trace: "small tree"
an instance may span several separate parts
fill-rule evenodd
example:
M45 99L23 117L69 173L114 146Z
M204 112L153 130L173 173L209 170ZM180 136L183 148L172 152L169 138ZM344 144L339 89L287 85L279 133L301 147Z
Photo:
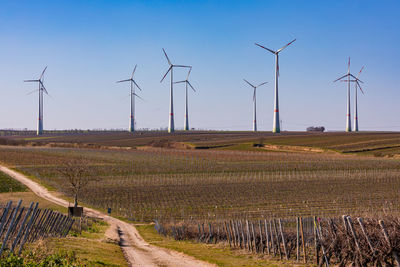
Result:
M78 200L82 192L87 186L90 182L94 180L94 178L88 166L88 162L82 158L78 160L71 160L65 163L58 167L58 171L65 179L65 184L67 184L69 191L73 194L74 198L74 207L78 207Z

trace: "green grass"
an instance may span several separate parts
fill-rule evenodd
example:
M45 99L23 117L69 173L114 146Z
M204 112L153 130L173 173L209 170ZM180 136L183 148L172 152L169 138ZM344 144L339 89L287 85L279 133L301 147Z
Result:
M79 262L79 266L111 266L109 267L118 266L128 266L121 249L118 244L105 241L104 234L108 227L107 223L100 221L90 226L87 230L82 231L80 235L76 236L70 235L66 238L53 238L47 239L44 245L46 247L38 249L45 250L47 254L56 254L60 252L63 252L67 254L74 253ZM37 250L37 244L30 244L27 249Z
M27 188L22 184L12 178L4 173L0 172L0 193L7 192L23 192L27 190Z
M197 243L190 241L176 241L170 238L159 235L154 228L154 225L136 225L136 227L142 237L150 244L178 251L194 257L201 260L216 264L216 265L225 267L234 266L238 267L243 266L258 266L262 267L283 266L293 266L293 264L287 264L284 262L279 262L272 259L268 259L264 256L247 254L240 250L233 250L228 247L230 246Z

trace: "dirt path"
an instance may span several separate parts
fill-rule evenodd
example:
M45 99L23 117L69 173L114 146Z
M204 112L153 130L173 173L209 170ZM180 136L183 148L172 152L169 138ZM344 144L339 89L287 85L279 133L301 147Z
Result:
M150 245L140 236L136 228L132 225L95 210L89 208L85 208L85 213L89 216L100 218L105 220L110 226L106 233L106 238L118 241L122 248L128 263L132 266L144 266L148 267L155 266L185 266L189 267L206 266L216 266L212 264L198 260L190 256L174 251ZM61 206L67 207L69 205L68 201L55 196L44 187L22 174L0 165L0 170L25 185L38 196Z

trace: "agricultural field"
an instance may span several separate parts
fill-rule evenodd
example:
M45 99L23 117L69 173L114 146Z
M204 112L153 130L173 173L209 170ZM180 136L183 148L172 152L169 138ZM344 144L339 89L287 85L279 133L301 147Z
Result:
M152 147L180 148L193 149L210 149L253 150L253 144L264 145L265 149L274 150L286 150L288 146L297 150L305 147L320 149L326 151L334 151L344 153L352 153L376 156L394 156L400 153L400 133L394 132L362 132L354 133L332 132L325 133L305 132L283 132L279 135L275 135L269 132L226 132L220 131L216 132L210 131L177 132L171 136L165 132L138 132L134 135L126 132L94 132L92 131L79 133L65 132L60 131L58 132L51 132L39 137L27 132L10 132L6 135L0 138L0 144L23 144L57 146L76 147L92 147L96 148L103 147L114 148L112 147L134 148L151 146Z
M1 146L0 151L0 162L38 179L49 188L62 192L68 197L72 197L67 183L59 171L59 167L68 162L80 162L86 165L94 179L90 183L81 197L81 203L103 210L112 207L112 214L134 221L166 220L170 221L193 220L216 220L242 218L255 219L276 217L280 218L311 215L330 216L348 214L399 212L398 192L400 187L400 173L396 147L400 142L400 133L363 133L357 134L329 133L325 134L305 133L289 133L274 136L267 133L248 133L244 132L218 133L195 132L187 134L180 133L172 135L145 133L132 136L126 133L58 135L40 138L42 146ZM390 147L393 154L383 155ZM380 151L381 155L367 154ZM22 136L12 138L23 140Z

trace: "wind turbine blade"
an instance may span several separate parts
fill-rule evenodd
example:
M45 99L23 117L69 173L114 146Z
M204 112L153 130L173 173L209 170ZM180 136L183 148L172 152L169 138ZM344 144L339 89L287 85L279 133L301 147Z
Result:
M270 49L256 43L254 44L256 45L264 49L265 49L274 54L278 53Z
M43 83L41 82L43 81L39 81L39 82L41 86L41 87L47 95L49 95Z
M173 67L173 65L171 65L168 69L164 76L163 77L160 82L160 84L171 70Z
M184 81L180 81L174 82L174 84L179 83L183 83L187 81L185 79Z
M134 95L144 101L146 101L144 99L135 93L132 94Z
M255 88L255 86L253 85L245 79L243 79L244 81L252 87Z
M257 100L256 99L256 87L254 88L253 97L253 101Z
M40 80L24 80L24 82L40 82Z
M293 40L287 44L283 47L278 50L277 51L278 54L280 52L291 44L297 40L295 39Z
M118 83L131 81L131 79L125 79L127 80L122 80L115 82Z
M189 81L187 81L187 83L191 88L195 93L196 91Z
M262 83L255 87L259 87L269 82L265 82L263 83Z
M350 73L350 58L349 56L348 65L348 73Z
M362 83L365 83L353 75L352 74L348 74L356 80Z
M173 67L179 67L188 68L192 68L192 66L180 65L173 65Z
M357 79L359 77L364 68L364 65L360 70L357 76Z
M38 89L35 90L28 93L26 94L29 95L33 93L38 91Z
M332 82L334 82L338 81L344 78L345 77L349 76L349 74L347 74L343 75L343 76L339 78Z
M137 65L135 65L134 69L131 76L131 79L133 79L133 76L137 67Z
M173 64L171 62L167 55L166 51L165 51L163 47L162 49L167 60L170 66L171 65Z
M132 79L132 81L138 88L138 89L142 91L142 90L136 82Z
M189 78L190 72L191 74L192 67L190 67L190 68L187 75L187 79L186 80L190 79Z
M47 65L42 72L42 73L39 79L40 81L42 79L45 72L47 68Z
M361 86L358 81L357 79L356 82L356 86L357 84L359 88L362 93L364 94L364 92L361 87ZM357 88L356 87L356 89L357 89Z

